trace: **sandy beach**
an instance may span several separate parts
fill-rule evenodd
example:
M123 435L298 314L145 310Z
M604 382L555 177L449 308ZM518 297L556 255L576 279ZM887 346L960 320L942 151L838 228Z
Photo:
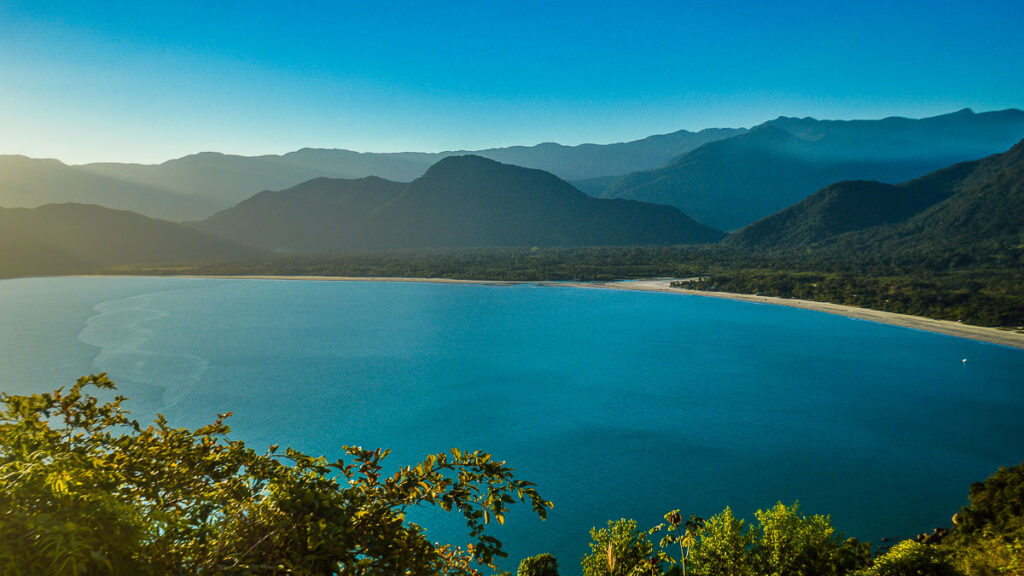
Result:
M824 302L733 293L702 291L674 288L670 287L671 279L662 279L604 283L574 283L573 286L672 293L727 299L764 304L778 305L811 310L914 329L976 340L1020 349L1024 349L1024 334L1017 332L995 328L975 326L952 321L939 320Z
M529 284L559 287L623 290L668 293L727 299L762 304L778 305L811 310L897 326L975 340L1024 350L1024 333L994 328L975 326L952 321L939 320L823 302L733 293L702 291L674 288L669 284L678 279L654 279L610 282L503 281L441 279L435 278L381 277L301 276L280 276L252 275L248 276L230 276L230 278L277 280L404 282L455 284L505 285ZM209 276L213 278L226 278L223 276Z

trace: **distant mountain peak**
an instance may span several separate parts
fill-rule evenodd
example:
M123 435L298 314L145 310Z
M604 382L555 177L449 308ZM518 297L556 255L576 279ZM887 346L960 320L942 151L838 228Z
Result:
M441 175L446 177L452 174L458 174L462 175L478 173L482 171L488 172L511 171L535 172L544 173L543 171L507 164L475 154L463 154L450 156L441 159L427 170L423 177L432 178Z

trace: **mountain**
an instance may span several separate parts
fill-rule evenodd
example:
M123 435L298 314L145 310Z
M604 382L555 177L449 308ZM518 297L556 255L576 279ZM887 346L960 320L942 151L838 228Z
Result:
M111 266L135 264L169 264L232 261L256 257L261 251L203 233L182 225L153 219L130 212L114 210L98 206L68 203L48 205L32 209L16 208L0 208L0 277L98 272Z
M697 223L675 208L625 200L602 200L585 195L560 178L544 171L503 164L477 155L445 157L409 185L373 178L357 180L317 179L286 190L261 193L196 225L198 229L230 239L278 251L309 253L356 249L448 247L583 245L675 244L718 241L725 234Z
M891 118L880 120L832 121L779 117L736 137L709 143L683 156L667 167L625 175L600 194L607 198L626 198L673 205L700 221L720 229L733 230L770 215L797 202L830 183L845 180L874 180L889 183L905 181L953 164L1005 150L1024 136L1024 112L1015 109L977 114L967 109L955 113L923 119Z
M374 212L403 193L409 185L374 177L355 180L317 178L285 190L277 191L263 191L231 208L220 212L203 222L194 225L201 230L245 244L286 252L317 253L376 246L379 242L375 237L378 227L373 220Z
M56 160L32 159L22 156L0 155L0 206L32 208L47 204L73 202L95 204L143 213L161 215L170 219L189 219L215 210L215 205L200 197L191 197L142 180L134 182L115 175L94 173L81 167L66 165Z
M668 134L651 136L637 141L604 145L586 144L567 146L554 143L546 143L529 147L517 146L456 153L460 155L476 155L504 163L547 171L567 180L572 181L621 175L636 171L660 167L680 156L707 143L732 137L744 133L746 129L716 128L692 132L682 130Z
M745 249L766 250L833 250L846 253L861 252L886 253L915 251L956 252L988 258L1024 248L1024 144L1023 140L1006 152L971 162L961 163L908 182L896 185L867 181L843 182L826 187L795 205L746 227L727 238L723 244Z
M94 203L172 220L200 220L237 203L260 190L287 188L318 177L353 179L374 176L405 182L413 181L440 159L467 152L415 153L361 153L337 149L306 149L285 154L247 157L209 152L196 154L154 165L103 163L68 166L54 160L40 160L14 156L0 157L0 207L34 207L49 203L66 202ZM614 175L661 166L678 156L708 142L742 133L743 129L709 129L696 133L683 130L630 142L605 145L589 144L566 146L552 143L482 150L474 154L508 163L547 170L567 179L582 179Z

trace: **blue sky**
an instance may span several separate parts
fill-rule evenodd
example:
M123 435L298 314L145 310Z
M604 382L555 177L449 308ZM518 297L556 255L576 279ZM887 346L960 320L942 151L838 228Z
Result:
M686 2L532 2L400 2L133 1L63 2L0 0L0 153L57 158L69 163L104 161L153 163L205 150L242 154L281 153L308 146L384 152L471 149L555 141L566 144L618 142L681 129L753 125L780 115L846 119L936 115L967 107L980 111L1024 106L1024 3L1017 1L922 2Z

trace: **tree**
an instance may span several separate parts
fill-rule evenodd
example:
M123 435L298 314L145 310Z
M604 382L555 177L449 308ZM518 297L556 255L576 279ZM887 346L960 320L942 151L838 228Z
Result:
M582 559L583 576L629 576L643 574L660 574L660 560L652 556L653 546L647 538L647 533L638 530L635 520L622 519L615 521L608 521L608 526L599 530L595 527L590 530L592 541L589 545L592 551Z
M697 538L689 554L691 562L694 566L694 572L699 575L716 576L748 576L754 573L748 551L753 544L752 536L744 520L735 517L728 506L723 512L705 521L697 533Z
M952 552L951 562L967 575L1014 574L1024 574L1024 463L1010 467L1002 467L983 482L971 484L969 491L970 504L962 508L953 518L953 528L947 537L942 540L941 547Z
M86 389L113 390L115 386L102 374L81 378L70 390L26 396L0 394L0 574L160 574L431 574L466 575L478 573L473 565L493 565L494 558L505 556L499 541L484 532L491 519L503 523L507 505L526 501L542 519L550 506L529 482L515 479L512 468L485 453L459 451L430 455L422 462L384 476L382 464L389 451L344 447L347 459L333 462L275 446L259 454L240 441L227 439L226 413L212 424L194 429L172 428L162 416L145 428L128 416L122 395L103 403ZM421 527L407 520L404 512L417 505L433 505L462 513L473 542L464 549L431 545Z
M759 510L755 513L758 523L754 536L753 556L756 572L768 576L802 576L844 574L848 571L865 565L870 560L870 548L854 539L843 540L842 535L835 532L828 516L815 515L803 516L798 502L788 507L780 502L768 510Z
M517 576L558 576L558 567L556 558L549 553L542 554L526 558L521 561L518 568Z
M667 533L658 544L662 549L674 544L678 544L680 549L681 576L686 576L686 563L690 550L697 541L697 534L706 520L693 514L684 524L680 510L673 510L665 515L666 522L652 528L648 533L653 534L665 529ZM674 565L676 559L665 553L663 558Z
M948 554L936 547L923 544L910 540L905 540L895 545L885 554L875 559L874 564L869 568L856 572L854 576L957 576L961 574L947 562Z
M692 543L687 557L697 576L794 576L841 575L866 566L870 559L870 546L852 539L845 539L832 528L829 517L820 515L806 516L802 514L798 502L788 507L778 502L773 508L756 511L757 524L749 527L744 520L736 518L729 508L701 523L694 522Z

